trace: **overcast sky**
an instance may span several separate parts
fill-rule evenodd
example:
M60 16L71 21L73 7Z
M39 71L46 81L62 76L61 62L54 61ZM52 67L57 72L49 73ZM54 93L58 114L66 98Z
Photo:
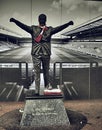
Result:
M54 27L60 25L69 21L72 20L74 21L74 26L68 28L64 31L72 30L71 29L83 23L101 15L102 15L102 2L96 1L75 0L74 0L0 0L0 25L2 25L10 29L20 33L23 35L27 35L27 33L19 28L13 23L10 23L9 20L12 16L13 17L28 25L29 25L33 24L38 25L38 15L41 13L45 13L47 16L47 24L48 26L52 26Z

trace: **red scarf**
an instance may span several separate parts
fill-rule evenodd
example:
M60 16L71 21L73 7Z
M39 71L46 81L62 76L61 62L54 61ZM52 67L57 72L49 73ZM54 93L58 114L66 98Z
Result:
M38 44L40 42L43 36L44 31L48 30L49 29L45 26L40 28L42 28L42 30L39 35L35 38L35 40Z

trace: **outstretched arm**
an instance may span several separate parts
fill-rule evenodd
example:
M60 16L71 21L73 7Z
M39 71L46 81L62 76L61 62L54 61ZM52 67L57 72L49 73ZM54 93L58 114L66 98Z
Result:
M29 33L33 32L32 31L32 28L31 27L24 24L17 20L13 18L10 18L10 22L13 22L22 29L28 32Z
M52 33L51 31L51 35L52 35L61 31L69 26L74 24L73 21L71 21L67 23L57 27L53 28Z

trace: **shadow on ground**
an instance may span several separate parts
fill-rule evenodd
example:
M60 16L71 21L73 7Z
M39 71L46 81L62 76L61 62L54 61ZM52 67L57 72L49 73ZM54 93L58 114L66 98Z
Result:
M64 125L65 126L60 125L62 126L57 126L56 124L56 126L36 127L32 126L34 127L23 127L25 126L21 127L20 124L20 122L22 117L22 113L19 112L19 109L15 109L17 110L14 110L5 114L0 117L0 130L79 130L83 128L87 123L87 119L83 114L73 111L66 109L66 110L70 123L69 127Z

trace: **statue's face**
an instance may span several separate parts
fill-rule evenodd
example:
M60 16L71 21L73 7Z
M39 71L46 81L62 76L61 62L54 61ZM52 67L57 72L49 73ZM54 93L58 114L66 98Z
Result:
M38 20L40 25L42 25L42 26L46 24L46 15L44 14L40 14Z

